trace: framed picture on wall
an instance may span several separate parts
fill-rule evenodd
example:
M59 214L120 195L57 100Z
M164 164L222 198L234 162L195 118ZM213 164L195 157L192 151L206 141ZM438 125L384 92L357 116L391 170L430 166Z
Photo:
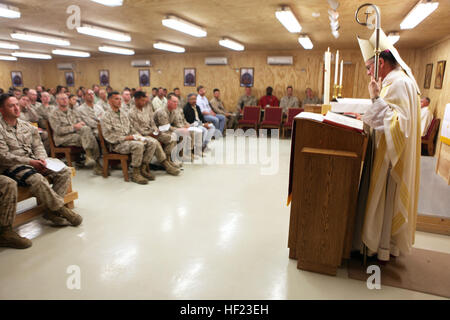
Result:
M99 73L99 78L100 86L109 86L110 77L109 76L109 71L107 70L100 70Z
M447 61L443 60L437 62L437 66L435 80L434 88L437 89L442 89L442 88L444 77L446 62Z
M142 87L149 87L150 85L150 70L148 69L140 69L139 72L139 86Z
M15 87L23 87L23 81L22 72L20 71L13 71L11 72L11 76L12 86Z
M196 87L196 69L194 68L185 68L184 71L184 86Z
M250 86L248 87L253 87L254 83L254 68L240 68L240 85L241 87L245 87Z
M431 80L433 67L433 63L431 63L426 65L425 75L424 84L424 89L429 89L431 84Z
M67 87L74 87L75 81L74 76L74 72L70 71L69 72L65 72L65 76L66 84Z

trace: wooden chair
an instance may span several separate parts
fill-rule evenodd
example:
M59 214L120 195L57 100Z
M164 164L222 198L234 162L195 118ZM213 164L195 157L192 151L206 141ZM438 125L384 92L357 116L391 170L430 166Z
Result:
M281 134L281 129L283 113L281 108L279 107L266 107L265 110L264 114L264 118L260 126L261 129L265 128L274 129L279 129Z
M54 142L53 130L52 129L50 125L48 120L44 120L45 122L46 129L48 136L50 147L50 151L52 159L53 158L61 158L56 155L59 155L64 154L64 156L66 160L69 167L73 167L72 164L72 155L73 155L77 154L78 155L83 152L83 149L80 147L71 146L67 147L57 147Z
M101 126L102 125L98 124L98 133L101 147L102 151L103 161L103 177L106 178L109 176L109 167L111 161L120 161L125 181L127 182L129 181L129 177L128 164L131 159L130 155L125 155L113 152L109 152L108 148L106 147L106 143L103 136Z
M239 120L238 123L238 128L254 128L258 136L258 126L260 122L261 112L261 108L257 106L245 106L243 110L243 119Z
M421 138L422 146L422 155L434 156L435 152L436 140L439 129L440 123L440 119L434 118L433 119L427 131L426 135Z
M282 136L285 137L286 133L287 130L291 130L292 129L293 121L296 115L304 111L304 109L302 108L288 108L288 112L286 120L283 124L282 131Z

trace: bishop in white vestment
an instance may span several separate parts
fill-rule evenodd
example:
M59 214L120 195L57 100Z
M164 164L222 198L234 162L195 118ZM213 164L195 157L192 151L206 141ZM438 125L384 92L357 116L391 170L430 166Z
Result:
M369 90L373 104L364 115L362 120L375 130L375 156L373 163L371 178L362 231L362 242L367 246L369 255L377 254L379 260L389 261L390 255L397 256L401 253L410 253L414 240L416 224L420 171L420 145L421 133L419 91L417 84L409 68L403 61L397 51L387 39L386 35L381 30L380 41L380 47L382 51L380 56L379 81L374 80L374 53L375 35L369 40L358 39L360 44L368 72L371 76L372 80L369 85Z

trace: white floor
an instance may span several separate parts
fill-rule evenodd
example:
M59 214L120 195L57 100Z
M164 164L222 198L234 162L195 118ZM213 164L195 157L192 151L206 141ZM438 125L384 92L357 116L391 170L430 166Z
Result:
M156 180L145 186L124 182L120 171L115 171L108 179L92 176L90 171L79 170L74 180L74 189L80 193L75 210L85 218L83 224L77 228L69 227L57 229L45 225L41 218L19 228L21 234L33 238L33 247L26 250L0 249L0 299L434 299L438 297L407 290L383 286L381 290L368 290L365 282L348 279L346 269L340 269L337 278L298 270L295 261L288 259L287 239L290 208L286 206L290 144L290 140L281 140L279 148L279 172L274 175L261 175L260 165L193 164L185 165L183 176L173 177L158 171ZM417 232L416 247L450 253L450 237ZM68 290L66 283L68 278L67 267L77 265L81 273L81 290Z

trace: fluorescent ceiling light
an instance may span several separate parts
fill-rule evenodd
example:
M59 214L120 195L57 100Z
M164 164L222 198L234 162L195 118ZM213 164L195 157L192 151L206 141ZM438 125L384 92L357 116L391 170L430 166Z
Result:
M105 52L118 54L127 55L134 55L135 53L135 51L131 49L124 48L111 46L100 46L98 49L100 50L98 51Z
M206 37L207 33L205 29L199 26L195 25L191 23L174 16L170 15L166 17L166 18L162 20L162 24L167 27L196 37Z
M10 6L4 4L0 4L0 17L8 18L13 19L20 18L21 16L21 14L18 8Z
M281 9L277 10L275 14L277 18L280 22L288 31L292 33L296 33L301 32L302 28L297 19L292 12L289 7L282 7Z
M303 35L298 38L299 43L303 46L304 49L311 49L313 48L313 44L310 39L307 35Z
M438 2L432 2L420 0L416 5L408 14L402 22L401 21L400 28L403 29L411 29L415 27L434 11L436 10L439 4Z
M51 55L46 54L42 54L27 52L16 52L18 51L11 53L12 56L17 57L24 58L43 59L47 59L47 60L52 58Z
M68 40L60 38L33 33L18 31L14 32L9 35L14 39L33 42L48 44L62 46L68 46L71 44Z
M113 7L118 6L122 6L123 4L123 0L91 0L91 1L107 6Z
M131 41L131 36L128 34L107 29L95 26L93 26L86 24L81 25L83 26L77 27L77 32L83 34L96 37L123 42L127 42Z
M88 52L79 51L71 50L56 49L52 51L53 54L58 55L70 56L77 57L90 57L90 53Z
M185 52L185 48L183 48L183 47L171 44L162 42L158 42L153 44L153 47L157 49L168 51L172 52L181 53Z
M388 39L391 43L393 46L400 38L400 36L398 32L392 32L390 33L389 33L387 37Z
M220 40L219 43L221 46L226 47L230 49L238 51L242 51L245 49L244 45L241 44L237 42L227 38L223 38L225 39Z
M0 55L0 60L11 61L17 61L17 58L12 56L8 56Z
M10 49L14 50L19 49L19 46L17 44L13 43L0 41L0 48L3 49Z

